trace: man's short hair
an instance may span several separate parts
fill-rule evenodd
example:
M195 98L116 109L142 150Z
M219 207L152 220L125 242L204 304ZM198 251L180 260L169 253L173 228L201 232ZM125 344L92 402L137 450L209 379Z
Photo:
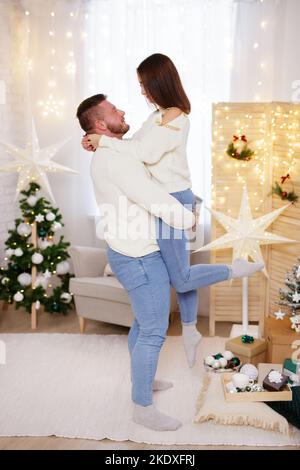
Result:
M102 101L106 100L107 96L103 94L97 94L86 99L78 106L76 115L79 121L81 128L86 132L90 131L94 128L95 120L104 118L104 115L101 110L97 107Z

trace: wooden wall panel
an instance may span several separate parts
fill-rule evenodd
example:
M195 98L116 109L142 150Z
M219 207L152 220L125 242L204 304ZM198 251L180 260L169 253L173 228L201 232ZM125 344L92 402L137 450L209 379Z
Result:
M212 208L237 218L239 211L243 185L246 181L253 218L259 217L288 203L275 195L268 196L272 185L288 172L291 174L295 192L300 195L300 105L296 104L272 102L274 103L218 103L213 106L212 178ZM249 321L259 321L263 328L264 317L274 312L279 307L275 303L278 298L278 289L283 286L286 271L290 270L300 252L300 205L299 200L280 215L267 230L286 237L298 240L298 244L280 244L261 247L269 276L269 280L261 273L257 273L249 279ZM240 323L242 316L242 280L233 280L216 284L210 287L210 335L215 334L215 323L219 321L230 321ZM241 162L226 155L226 149L234 134L240 135L245 134L255 154L249 162ZM232 249L211 251L211 263L232 263ZM212 216L211 241L226 233L223 228ZM293 188L288 180L284 185L288 192Z

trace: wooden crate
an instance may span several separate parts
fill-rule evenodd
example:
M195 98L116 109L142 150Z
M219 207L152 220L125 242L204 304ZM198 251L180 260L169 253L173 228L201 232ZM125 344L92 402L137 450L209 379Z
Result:
M274 103L218 103L213 106L212 180L212 208L234 217L238 217L243 183L247 184L253 218L259 217L286 204L277 196L268 196L272 185L287 173L291 174L295 192L300 195L300 104L272 102ZM278 309L277 301L279 288L284 286L285 273L290 270L299 254L299 244L277 244L266 246L261 245L261 249L269 275L269 280L260 272L249 278L249 321L260 322L260 330L263 331L265 315L272 313ZM210 288L210 335L214 335L216 321L231 321L235 323L242 323L242 279L217 283ZM266 230L300 242L300 200L283 212ZM241 162L226 156L226 149L234 134L240 135L245 134L250 142L249 146L257 152L249 162ZM211 251L210 263L232 263L232 249ZM224 228L212 216L211 223L211 241L225 234ZM289 180L285 183L287 192L291 190Z

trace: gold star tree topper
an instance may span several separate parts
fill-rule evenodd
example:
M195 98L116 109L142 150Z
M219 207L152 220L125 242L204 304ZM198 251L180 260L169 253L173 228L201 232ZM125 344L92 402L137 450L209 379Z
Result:
M247 187L244 188L238 219L236 219L215 210L207 208L218 221L225 229L227 233L208 244L196 250L194 252L231 248L233 248L233 253L232 260L239 258L248 260L248 256L255 262L264 262L261 250L259 245L267 245L281 243L300 243L295 240L289 239L264 230L291 204L284 206L260 217L253 219L249 202ZM268 278L266 268L263 271Z
M62 142L58 143L42 149L40 148L36 132L34 121L32 119L31 135L31 139L27 144L25 150L15 145L6 142L0 139L0 144L2 144L6 147L7 151L15 160L7 165L0 168L0 172L14 173L18 173L18 181L16 191L15 200L17 199L21 191L27 188L27 187L30 182L37 182L45 192L47 192L54 203L55 201L47 175L47 173L69 172L77 174L78 172L72 169L52 161L52 159L58 152L70 139L67 139Z

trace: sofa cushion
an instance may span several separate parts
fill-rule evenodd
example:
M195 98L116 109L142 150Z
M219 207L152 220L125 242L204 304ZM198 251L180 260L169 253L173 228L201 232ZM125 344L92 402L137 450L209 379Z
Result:
M91 297L119 302L123 303L130 304L130 300L127 293L120 283L115 277L111 276L105 277L94 277L70 278L70 289L73 294L87 297Z

